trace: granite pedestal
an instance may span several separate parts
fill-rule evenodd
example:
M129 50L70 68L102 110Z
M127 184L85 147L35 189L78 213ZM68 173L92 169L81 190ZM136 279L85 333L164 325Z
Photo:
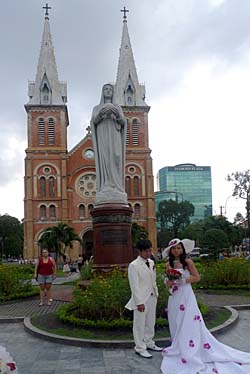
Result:
M124 204L103 204L95 206L92 212L93 222L93 250L94 262L93 269L96 271L100 270L103 271L109 271L116 266L120 268L126 268L133 258L132 253L131 231L132 215L133 211L132 208Z

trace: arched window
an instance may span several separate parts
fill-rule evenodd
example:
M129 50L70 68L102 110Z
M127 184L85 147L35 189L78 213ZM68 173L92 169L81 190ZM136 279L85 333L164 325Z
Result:
M135 104L135 95L134 88L131 83L131 77L129 77L129 81L128 81L126 90L125 91L125 101L128 106L136 105Z
M88 207L88 212L90 216L94 208L93 204L89 204Z
M53 118L49 118L48 121L48 145L54 145L55 143L55 127L54 120Z
M132 139L133 145L139 145L139 123L137 119L133 119L132 126Z
M54 197L55 195L55 181L54 177L49 177L49 195L50 197Z
M125 181L125 190L128 196L132 195L131 194L131 178L128 176L126 176Z
M45 123L44 118L39 118L39 145L45 145Z
M135 217L139 217L141 213L141 209L140 204L136 203L134 207L134 209Z
M42 176L40 179L40 193L42 198L44 198L46 195L46 178Z
M45 205L41 205L40 208L40 219L42 220L46 220L46 206Z
M55 220L56 216L56 209L55 205L50 205L49 210L50 219L53 220Z
M83 219L85 216L85 206L82 204L80 204L79 207L79 215L80 219Z
M49 89L46 83L45 82L42 88L43 101L46 105L47 102L49 102Z
M134 184L133 182L134 196L138 196L139 194L139 177L137 176L135 176L133 180Z

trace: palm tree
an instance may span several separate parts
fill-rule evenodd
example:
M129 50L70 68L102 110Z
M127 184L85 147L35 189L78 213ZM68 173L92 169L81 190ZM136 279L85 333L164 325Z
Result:
M55 252L58 256L64 255L68 247L71 248L73 247L73 241L77 241L81 243L82 245L82 242L80 238L76 233L75 235L73 228L64 223L61 222L56 226L46 228L43 233L40 239L39 240L39 244L40 244L42 248L46 247L51 251Z

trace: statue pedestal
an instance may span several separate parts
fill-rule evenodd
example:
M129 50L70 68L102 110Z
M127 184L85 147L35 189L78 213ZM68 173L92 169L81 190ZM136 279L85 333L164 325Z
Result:
M128 205L118 204L102 204L95 206L92 212L93 222L93 256L94 260L93 267L94 271L108 272L115 266L125 269L132 260L132 253L131 230L132 216L133 210Z

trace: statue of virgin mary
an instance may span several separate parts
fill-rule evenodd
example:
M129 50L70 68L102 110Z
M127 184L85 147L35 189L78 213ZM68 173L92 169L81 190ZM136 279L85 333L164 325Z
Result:
M95 153L96 171L96 184L97 188L96 201L96 205L108 203L118 203L127 204L127 195L124 188L125 180L125 161L126 139L127 123L120 106L113 103L113 96L114 90L112 84L105 84L102 89L102 94L100 104L94 107L91 120L92 139Z

